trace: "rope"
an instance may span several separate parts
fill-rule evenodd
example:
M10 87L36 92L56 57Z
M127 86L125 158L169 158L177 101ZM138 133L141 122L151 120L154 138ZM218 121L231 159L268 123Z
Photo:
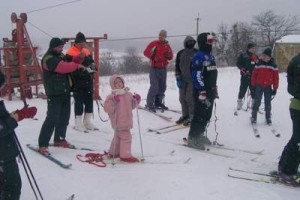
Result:
M100 100L96 100L97 107L98 113L98 115L101 121L103 122L107 122L109 119L109 118L105 120L103 119L102 118L100 114L100 109L99 102L103 109L104 106L101 102Z
M213 143L214 145L218 145L220 143L217 142L219 134L217 130L217 124L218 118L216 114L217 107L216 106L216 100L214 103L215 107L214 111L215 119L214 124L215 132L216 134L215 139Z

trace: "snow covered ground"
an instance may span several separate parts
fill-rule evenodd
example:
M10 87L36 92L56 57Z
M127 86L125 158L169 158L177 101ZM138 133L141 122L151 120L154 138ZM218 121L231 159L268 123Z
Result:
M215 200L298 200L300 195L300 189L271 184L254 182L229 178L227 173L236 174L230 171L228 167L266 172L277 169L278 158L284 146L291 136L291 122L288 110L290 96L286 93L286 74L280 74L280 84L278 92L272 103L273 122L274 126L281 134L280 138L275 137L265 124L264 115L258 114L258 126L261 137L255 138L249 122L250 112L240 111L238 116L233 115L236 104L240 76L236 67L219 69L218 85L220 99L216 101L216 109L208 129L208 137L213 141L218 131L218 142L223 144L227 147L257 151L263 150L263 155L255 155L247 153L224 150L215 150L211 147L211 152L218 152L228 155L229 158L213 155L182 146L182 138L187 136L188 128L160 135L147 131L148 128L155 128L170 125L181 116L175 113L167 112L162 114L172 117L172 122L167 122L150 113L139 109L138 114L140 121L142 140L145 163L133 164L125 164L121 163L114 166L108 164L106 168L101 168L77 161L76 155L88 153L84 151L56 148L50 148L51 154L64 162L73 164L72 169L64 169L27 148L28 143L37 145L38 135L46 113L46 101L41 99L30 99L27 104L38 107L37 120L25 120L20 122L16 132L45 200L63 200L72 194L76 196L75 200L134 200L192 200L196 199ZM100 152L108 149L113 133L109 122L101 122L98 114L96 102L94 122L101 130L89 133L79 133L72 129L74 122L74 115L73 110L67 134L67 140L79 147L88 147ZM141 105L145 105L145 100L149 85L148 75L129 75L125 77L126 85L130 87L131 91L141 94L142 99ZM175 81L174 74L170 72L168 78L168 87L166 93L166 104L169 108L180 110L180 105L178 99L178 91ZM137 111L134 110L133 144L132 149L133 155L142 158L137 119ZM20 169L23 183L21 200L35 199L23 169L20 163ZM110 91L107 77L100 77L100 95L104 99ZM13 101L6 101L7 109L12 110L22 107L22 102L17 99ZM104 119L108 119L101 106L99 115ZM184 162L190 158L189 163Z

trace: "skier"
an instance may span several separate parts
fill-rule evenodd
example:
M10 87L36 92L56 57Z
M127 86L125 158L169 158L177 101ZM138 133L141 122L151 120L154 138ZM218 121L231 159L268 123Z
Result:
M271 102L272 96L276 95L276 94L278 87L279 77L277 65L276 65L274 60L271 56L272 52L271 48L266 48L263 52L261 58L254 68L251 79L251 84L255 89L254 103L252 109L251 123L256 123L257 119L257 113L259 109L259 107L261 103L262 95L264 95L265 111L265 118L268 125L272 125L271 114Z
M190 67L192 58L197 51L194 47L196 42L191 36L187 36L184 41L184 49L181 50L177 53L175 65L175 73L177 86L179 89L179 100L181 104L182 116L175 123L179 124L183 123L185 126L190 124L193 118L194 107L193 90L193 86Z
M209 33L201 33L197 38L197 42L199 47L199 51L195 54L192 60L191 69L192 78L193 84L193 94L195 106L194 111L194 116L190 126L188 137L188 145L193 148L204 149L204 144L212 144L209 140L204 134L207 125L211 117L213 108L214 100L218 98L217 83L217 68L214 57L211 52L212 50L213 36Z
M81 70L77 70L72 73L72 79L74 84L73 89L73 93L75 101L74 107L75 117L75 126L74 128L78 131L82 132L88 130L98 130L91 121L93 117L93 76L95 71L93 70L95 65L90 50L87 48L85 34L78 32L75 39L75 43L66 53L66 57L65 57L67 61L71 62L74 56L78 56L82 57L81 64L86 67L91 69L89 73L88 70L83 71Z
M244 98L248 88L249 86L250 94L250 95L252 99L252 104L254 103L253 98L254 100L254 89L251 85L251 80L252 72L256 63L258 62L258 57L255 53L255 44L251 43L250 42L247 46L247 50L246 51L241 53L238 58L237 61L237 67L239 68L241 76L240 80L240 84L238 96L237 105L237 110L241 110L243 102L243 98Z
M39 152L45 155L49 155L49 149L48 151L49 142L54 131L55 132L54 139L54 145L61 147L68 147L73 146L67 142L65 138L66 136L67 127L69 123L71 102L70 101L70 89L72 85L72 81L70 75L70 73L78 69L85 70L85 67L80 64L80 57L74 57L72 62L67 62L63 61L64 57L62 53L64 44L62 40L58 38L52 38L49 45L49 49L43 57L41 62L43 71L43 76L44 86L47 97L47 113L46 118L41 128L39 138L38 140L39 144Z
M159 39L151 42L148 45L144 51L144 55L151 60L151 66L149 75L150 81L150 87L148 91L147 98L147 103L146 107L152 112L156 112L156 107L162 108L162 109L166 110L169 108L165 106L164 101L166 87L167 73L167 66L169 61L173 59L173 55L172 50L167 40L166 41L167 33L164 29L159 32ZM157 101L155 104L155 100L157 96Z
M289 108L293 126L293 132L291 138L284 148L281 155L278 167L279 174L281 181L296 186L300 186L300 179L299 174L297 178L298 169L300 161L300 78L299 80L300 74L300 53L291 60L288 66L287 71L288 93L292 95L291 102Z
M26 118L33 118L37 111L35 107L25 107L10 114L6 109L4 102L1 99L0 104L0 200L18 200L20 199L22 183L16 158L19 154L19 151L14 130L18 126L18 122ZM0 69L0 87L4 86L5 76Z
M115 158L120 157L121 161L132 163L140 161L136 157L132 156L131 151L132 136L131 135L130 130L133 126L133 121L132 110L136 108L140 102L141 98L139 94L134 94L133 96L128 87L125 87L125 83L123 78L119 75L112 75L110 78L110 83L112 90L111 94L107 96L107 97L104 103L104 109L108 114L111 120L111 125L115 132L109 151L109 158Z

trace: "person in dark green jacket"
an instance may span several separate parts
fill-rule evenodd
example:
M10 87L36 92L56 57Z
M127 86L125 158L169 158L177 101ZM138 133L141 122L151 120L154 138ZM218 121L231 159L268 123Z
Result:
M288 93L292 95L290 106L289 108L293 126L293 130L292 137L284 148L279 162L278 168L280 179L284 182L296 186L300 187L300 179L299 175L297 176L299 164L300 164L300 53L291 60L288 66L287 73L288 89Z
M52 38L49 45L49 49L43 57L42 60L43 78L45 91L47 96L47 113L46 118L42 126L39 137L39 152L45 155L49 154L48 148L51 137L54 131L54 145L61 147L68 147L71 145L66 140L66 135L67 127L69 123L71 102L70 101L70 93L72 84L72 80L70 76L70 73L78 69L85 70L85 67L79 63L81 58L77 57L74 57L72 62L64 62L64 56L62 53L64 44L63 41L58 38Z

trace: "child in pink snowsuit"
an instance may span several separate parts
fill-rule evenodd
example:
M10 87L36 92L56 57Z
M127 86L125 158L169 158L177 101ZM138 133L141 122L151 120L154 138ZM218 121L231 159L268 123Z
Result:
M110 83L112 90L111 94L107 96L107 97L104 103L104 108L105 112L107 112L109 116L111 121L111 125L115 132L113 140L112 140L109 152L110 157L120 157L120 160L126 162L139 162L139 160L131 155L131 149L132 138L130 130L133 126L133 117L132 110L136 108L140 102L141 98L139 94L132 95L128 87L125 87L124 79L119 75L112 75L110 78Z

